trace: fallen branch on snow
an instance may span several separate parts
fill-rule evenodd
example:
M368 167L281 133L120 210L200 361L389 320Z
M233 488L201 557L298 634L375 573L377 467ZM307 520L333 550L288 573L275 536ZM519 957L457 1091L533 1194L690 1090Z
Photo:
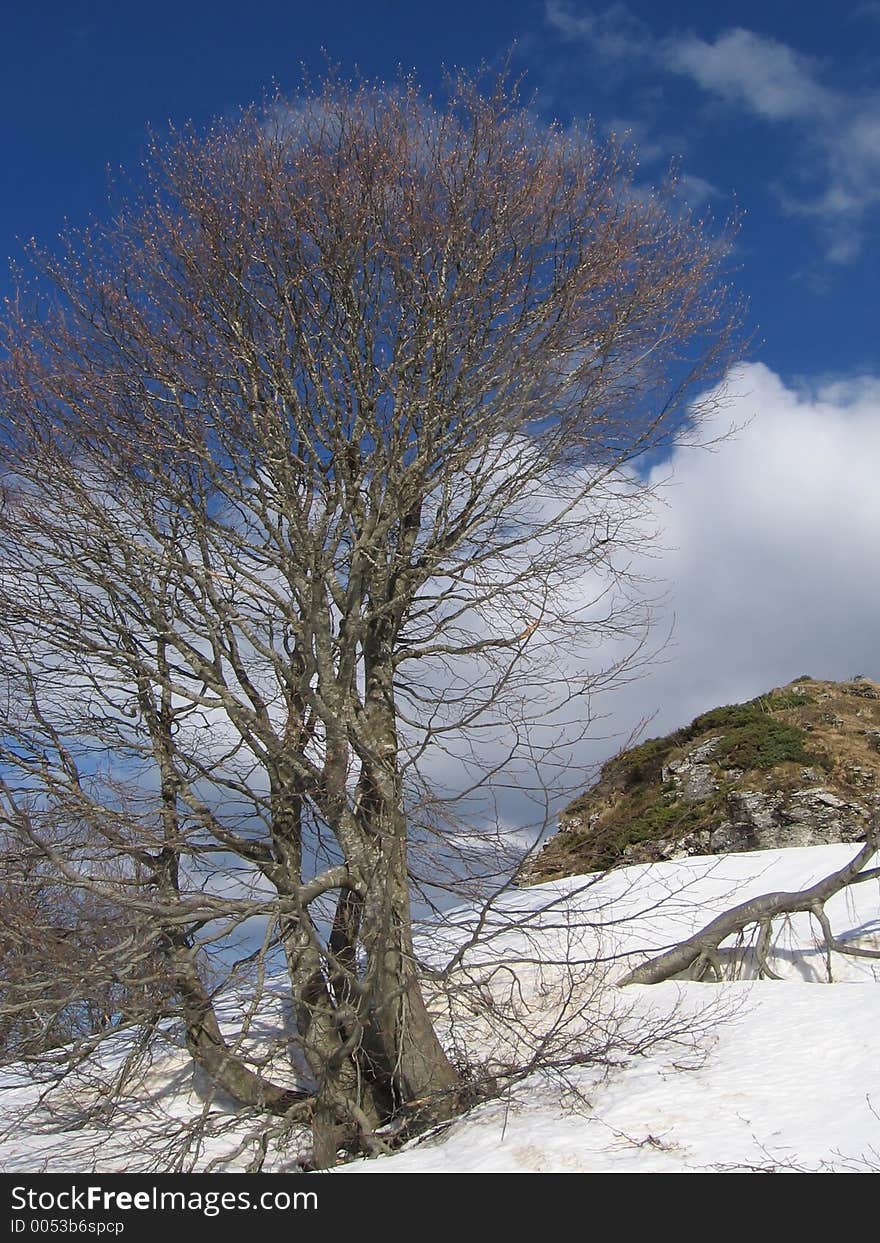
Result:
M880 846L880 805L877 808L864 845L847 865L806 889L792 892L778 891L751 898L717 917L695 934L632 970L620 982L620 986L658 983L687 971L694 978L699 978L704 970L711 966L720 980L721 971L718 949L722 942L753 924L761 926L756 951L762 974L778 979L767 965L766 957L770 941L770 926L775 917L801 912L813 913L822 929L826 950L854 956L880 959L880 950L865 949L841 943L834 935L823 906L833 895L849 885L880 877L880 867L865 868Z

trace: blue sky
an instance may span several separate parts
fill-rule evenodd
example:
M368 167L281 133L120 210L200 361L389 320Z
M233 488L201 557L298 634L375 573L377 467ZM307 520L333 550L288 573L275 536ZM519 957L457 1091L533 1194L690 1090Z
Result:
M395 0L309 2L158 0L150 5L71 1L5 7L0 72L4 127L0 144L5 192L0 198L0 253L18 253L17 236L52 240L66 217L76 226L104 210L107 166L137 167L148 127L228 115L272 86L297 87L301 62L320 75L325 57L378 78L412 68L428 91L440 87L442 66L500 65L512 45L514 70L525 71L539 111L562 121L593 115L600 132L630 130L640 153L640 175L647 185L661 178L671 158L680 159L683 191L696 209L723 220L736 205L743 215L735 280L749 299L756 336L748 368L737 374L731 415L746 426L740 438L713 454L677 454L658 471L672 476L661 507L664 551L644 566L668 591L658 618L661 633L675 618L677 638L652 676L627 691L603 733L628 732L639 718L658 712L651 732L678 724L713 704L751 696L805 672L819 676L880 675L880 576L876 571L880 536L880 348L876 297L880 276L880 0L845 0L841 3L651 2L590 6L580 0L449 0L431 5Z
M751 298L756 357L785 376L879 370L875 296L880 270L880 2L844 2L829 21L828 3L634 3L591 7L576 0L447 0L441 5L333 0L323 3L160 1L149 6L72 0L5 7L0 87L6 124L1 141L6 192L0 200L0 253L15 255L18 236L54 237L66 215L75 225L104 209L107 165L137 166L147 126L229 114L277 81L284 89L297 86L301 62L320 73L324 49L347 70L357 64L368 75L391 76L399 65L414 69L427 89L438 87L442 65L497 64L514 44L513 63L537 94L537 109L562 119L592 115L601 129L632 130L646 183L659 178L671 157L680 158L685 190L694 205L723 219L736 203L743 213L737 281Z

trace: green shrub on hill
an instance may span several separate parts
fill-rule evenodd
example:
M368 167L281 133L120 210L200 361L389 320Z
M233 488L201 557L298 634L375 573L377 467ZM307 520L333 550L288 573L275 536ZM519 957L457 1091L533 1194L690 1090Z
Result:
M808 750L805 744L806 736L803 730L767 715L759 715L745 721L725 735L716 748L714 756L727 766L734 766L745 770L752 769L768 770L788 761L809 766L821 762L822 757Z

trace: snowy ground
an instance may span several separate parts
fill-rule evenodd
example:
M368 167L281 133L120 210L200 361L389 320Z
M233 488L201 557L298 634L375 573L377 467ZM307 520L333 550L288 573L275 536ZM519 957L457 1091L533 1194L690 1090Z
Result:
M880 1071L875 1047L880 1015L880 990L867 983L820 989L797 982L760 982L722 986L739 1011L718 1026L703 1065L695 1068L681 1050L640 1058L591 1086L589 1076L583 1076L587 1104L561 1101L552 1084L526 1083L510 1104L500 1101L486 1105L438 1136L385 1159L346 1166L344 1172L485 1172L692 1171L722 1169L880 1169ZM652 987L652 1003L703 1008L706 986L673 982ZM871 1113L871 1098L879 1114Z
M344 1166L344 1173L764 1169L880 1170L880 987L880 961L832 955L830 971L811 919L800 916L778 923L770 964L781 980L757 979L748 946L728 947L741 961L743 979L721 984L677 981L618 990L612 984L627 964L690 933L733 904L765 891L802 888L846 863L857 848L843 845L694 859L618 870L596 881L581 877L506 894L500 899L488 946L464 954L463 970L477 974L490 960L514 967L530 1009L523 1027L536 1031L554 1003L554 986L576 979L586 998L576 1039L595 1039L595 1027L611 1020L631 1038L665 1026L667 1036L638 1057L614 1057L612 1067L579 1066L566 1077L535 1073L503 1098L486 1103L441 1131L418 1140L394 1155ZM121 1037L115 1049L104 1047L99 1064L50 1101L40 1101L40 1090L8 1070L0 1081L0 1106L10 1125L0 1131L0 1168L7 1171L207 1168L244 1169L253 1158L253 1138L231 1110L206 1099L183 1054L169 1039L131 1089L119 1115L101 1118L106 1086L132 1049ZM827 909L837 936L880 949L880 887L875 879L829 901ZM474 913L463 906L446 929L425 934L425 950L438 962L465 944ZM504 1041L482 1019L465 1028L472 1045L498 1053ZM264 1169L291 1168L300 1152L292 1138L285 1147L270 1143ZM278 1025L283 1008L278 1002L265 1009L261 1022ZM91 1105L92 1119L82 1125L83 1102Z

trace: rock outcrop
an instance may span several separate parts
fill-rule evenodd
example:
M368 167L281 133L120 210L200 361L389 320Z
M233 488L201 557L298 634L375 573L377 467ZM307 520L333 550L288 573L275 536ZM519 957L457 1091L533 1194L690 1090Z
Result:
M519 879L526 884L627 864L688 856L862 840L880 790L880 685L861 676L843 684L803 677L751 701L718 708L697 717L689 726L624 751L604 765L597 783L563 811L559 829Z

